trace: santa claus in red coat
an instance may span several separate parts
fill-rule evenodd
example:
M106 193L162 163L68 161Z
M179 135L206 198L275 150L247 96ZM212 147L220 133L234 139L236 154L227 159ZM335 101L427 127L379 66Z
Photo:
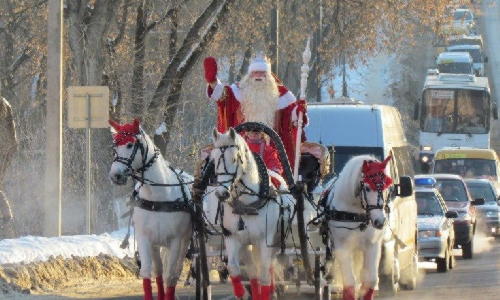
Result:
M304 115L303 124L307 124L306 109L306 100L298 100L272 73L269 61L265 57L259 56L252 60L247 74L240 82L229 85L223 85L217 77L217 64L215 58L207 57L204 61L205 78L208 84L207 93L208 98L217 103L217 128L219 132L223 132L244 122L262 122L275 130L282 139L289 161L293 168L297 130L297 122L300 111Z

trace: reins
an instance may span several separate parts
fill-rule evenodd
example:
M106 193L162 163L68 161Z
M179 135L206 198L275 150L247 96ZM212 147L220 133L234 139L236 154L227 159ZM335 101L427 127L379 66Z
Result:
M368 202L367 193L370 188L362 179L360 182L360 186L355 193L355 197L360 199L362 209L366 212L362 213L356 213L336 210L335 208L329 209L325 202L325 210L324 214L327 221L331 220L341 222L361 222L358 226L353 227L341 226L333 226L336 228L342 228L350 230L357 230L364 231L368 226L371 222L370 215L370 211L376 209L382 209L389 213L389 208L386 204L386 200L383 196L384 186L380 183L375 183L377 195L377 201L375 205L370 205Z
M216 184L225 188L229 191L231 186L239 185L242 188L233 188L236 194L233 200L233 207L238 206L243 209L246 206L253 210L262 208L267 202L276 198L270 195L269 184L269 176L267 173L267 169L263 160L258 154L252 153L254 157L259 175L260 180L259 189L257 192L246 184L241 176L238 176L238 171L241 164L237 164L234 172L229 172L226 162L225 151L230 148L236 148L239 152L240 148L238 145L227 145L225 146L215 147L220 150L221 154L215 163L215 167L216 171L215 174L217 177L223 175L232 177L228 179L221 181L217 179ZM254 196L258 198L256 202L246 205L236 200L242 195ZM238 155L238 162L243 163L241 155ZM219 166L222 165L224 172L218 172ZM244 169L241 173L245 174ZM231 184L228 186L224 185L226 184Z
M155 163L160 154L159 148L154 147L154 153L152 157L148 160L147 158L149 153L149 146L146 142L146 147L137 139L134 145L131 155L127 158L119 156L113 146L113 150L115 155L113 162L118 162L124 164L130 172L128 175L143 185L146 184L150 186L173 187L180 187L183 194L183 198L188 199L184 190L184 186L194 183L194 181L184 182L180 176L182 172L177 173L177 171L169 165L169 169L175 174L177 179L180 182L171 184L163 183L158 183L144 177L144 173ZM139 149L141 153L142 165L139 169L133 169L132 164Z

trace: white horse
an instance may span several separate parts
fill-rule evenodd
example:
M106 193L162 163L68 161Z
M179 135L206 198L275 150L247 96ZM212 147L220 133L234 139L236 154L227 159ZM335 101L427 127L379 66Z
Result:
M215 193L223 205L224 211L222 225L230 233L225 238L225 243L228 259L228 268L233 286L233 291L236 298L243 298L245 291L241 282L240 261L239 253L242 247L252 245L253 256L258 261L248 266L250 280L253 299L270 300L272 292L271 265L279 246L280 230L280 219L288 225L295 202L290 194L274 195L275 199L267 199L259 196L261 188L257 162L243 138L231 128L228 132L221 134L214 130L213 134L214 148L211 153L211 159L215 165L215 173L218 184ZM238 207L251 208L254 214L234 213ZM283 213L280 218L280 205L284 206ZM282 187L287 185L282 181Z
M130 175L137 180L139 184L135 191L137 193L134 205L133 219L141 264L140 275L143 279L144 300L152 300L151 274L155 275L158 291L158 300L175 300L175 287L183 267L183 260L186 254L192 234L191 216L188 204L191 198L190 190L183 181L180 174L176 172L162 156L151 140L140 128L138 119L132 123L121 125L113 121L109 122L116 132L113 136L115 156L109 175L114 184L125 185ZM168 249L166 272L166 290L163 285L163 267L159 249L165 245Z
M361 279L362 285L360 293L363 300L372 300L374 296L374 290L378 281L378 269L381 252L381 246L386 218L384 192L392 183L392 179L386 175L384 171L390 156L381 162L368 155L355 156L348 161L339 176L332 191L330 192L327 203L327 215L332 244L335 254L335 259L339 264L343 282L343 300L354 300L356 280L354 269L354 263L355 257L361 256L363 261L361 272Z

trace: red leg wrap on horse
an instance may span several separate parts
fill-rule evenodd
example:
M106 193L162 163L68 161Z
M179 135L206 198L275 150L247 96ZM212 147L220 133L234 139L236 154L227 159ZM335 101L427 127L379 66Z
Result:
M252 296L252 300L260 300L260 287L259 280L255 278L254 278L250 280L251 290Z
M165 299L166 300L175 300L175 286L167 286L166 290Z
M355 300L355 290L353 286L343 287L343 300Z
M263 286L265 285L261 286L261 300L270 300L272 299L271 286Z
M369 288L366 292L363 297L363 300L373 300L374 298L374 290L373 288Z
M152 291L151 279L147 278L144 278L143 281L144 299L145 300L153 300Z
M157 289L157 293L158 295L157 300L165 300L165 298L164 285L162 276L157 276L156 279Z
M241 282L241 276L234 276L236 277L230 276L233 287L233 290L235 297L240 298L244 296L245 290Z

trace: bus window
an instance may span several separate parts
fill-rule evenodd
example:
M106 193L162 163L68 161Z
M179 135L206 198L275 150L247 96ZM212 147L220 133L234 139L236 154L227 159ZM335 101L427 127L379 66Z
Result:
M451 90L430 90L425 92L423 107L422 131L438 133L448 132L452 132L454 126L453 121L454 110L455 112L454 97L455 91Z
M487 102L482 91L477 91L459 90L457 93L457 114L457 132L470 133L474 134L487 133L489 116Z

